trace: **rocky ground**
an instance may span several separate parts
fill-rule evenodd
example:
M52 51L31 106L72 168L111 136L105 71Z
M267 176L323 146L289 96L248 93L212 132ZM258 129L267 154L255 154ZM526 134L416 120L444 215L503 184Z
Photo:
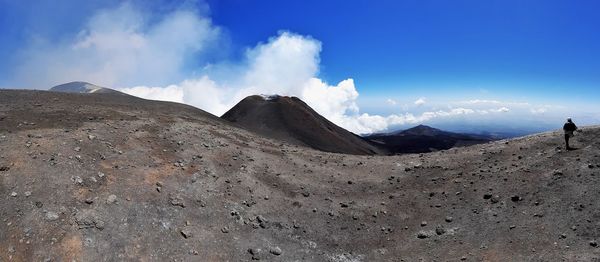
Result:
M561 133L554 132L431 153L396 156L356 156L321 152L259 137L195 108L174 103L154 102L120 95L100 94L70 94L36 91L2 91L0 98L0 261L247 261L255 259L274 261L593 261L599 257L600 225L600 127L586 127L572 142L579 150L564 151Z

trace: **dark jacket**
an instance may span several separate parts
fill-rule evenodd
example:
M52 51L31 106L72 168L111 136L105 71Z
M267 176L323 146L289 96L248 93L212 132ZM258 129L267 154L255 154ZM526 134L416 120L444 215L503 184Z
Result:
M577 130L577 126L572 122L568 122L564 124L563 129L564 131L569 132L573 132Z

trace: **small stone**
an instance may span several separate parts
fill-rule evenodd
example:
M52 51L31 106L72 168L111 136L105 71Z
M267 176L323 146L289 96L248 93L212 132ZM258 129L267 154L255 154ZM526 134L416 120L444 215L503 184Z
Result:
M422 239L428 238L429 236L430 235L426 233L428 232L423 231L419 231L417 234L417 238Z
M278 256L282 254L282 250L279 247L275 246L276 247L271 247L269 251L270 251L271 254Z
M260 223L265 223L269 221L267 219L260 215L259 214L256 218L256 220Z
M24 191L24 195L27 197L31 196L32 193L30 191L26 191L25 193Z
M75 221L79 227L80 229L89 228L96 228L100 230L103 230L105 226L105 222L101 219L95 211L91 209L82 209L84 210L79 210L75 216Z
M262 249L258 248L252 248L248 249L248 251L252 256L252 259L255 260L260 260L263 252Z
M106 175L104 173L100 172L98 172L98 177L100 178L102 178Z
M453 217L451 216L446 216L445 221L449 223L451 223L453 221Z
M197 173L193 173L191 177L191 182L193 183L197 182L200 177L200 174L196 172Z
M597 247L598 245L598 243L594 240L593 240L589 242L589 245L593 247Z
M267 228L268 224L268 220L262 216L260 215L256 217L257 222L258 222L260 227L263 228Z
M302 192L302 195L305 197L309 197L310 196L310 192L306 191Z
M521 201L522 199L520 196L516 195L515 195L511 197L511 201L516 202Z
M81 151L81 147L76 147L75 146L74 151L79 152Z
M493 202L494 204L499 202L500 200L500 196L498 195L493 196L490 200L492 204Z
M97 137L95 136L90 134L89 136L88 134L88 138L89 140L93 140Z
M82 178L78 176L73 176L75 177L71 177L71 180L75 183L81 185L83 184L83 180Z
M95 227L100 230L103 230L105 225L104 221L100 220L101 219L96 218L95 223Z
M437 226L439 227L436 227L435 231L437 235L442 235L446 233L446 230L441 226Z
M46 220L50 221L54 221L58 219L59 217L59 215L57 213L49 211L49 212L46 213Z
M427 226L427 221L422 221L420 225L421 225L421 227Z
M106 203L109 204L113 204L117 202L117 196L113 194L112 194L108 196Z
M185 228L180 231L180 232L183 237L187 239L192 237L193 235L190 229L189 228Z
M94 202L93 199L89 198L87 198L84 202L87 204L92 204Z
M18 193L13 191L14 192L11 192L10 196L13 197L17 197L18 195Z
M227 227L223 227L222 229L221 227L221 232L224 233L229 233L229 228Z
M186 206L184 202L182 197L176 194L169 194L169 202L174 206L179 206L183 208L187 207Z
M493 195L490 193L485 193L483 197L484 199L488 199L492 198Z

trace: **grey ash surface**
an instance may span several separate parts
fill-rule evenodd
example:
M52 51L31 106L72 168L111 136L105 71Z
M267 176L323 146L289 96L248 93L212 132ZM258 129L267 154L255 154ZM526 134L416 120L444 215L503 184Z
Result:
M600 255L597 243L600 237L600 128L587 126L572 142L579 150L564 152L560 131L431 153L396 156L359 156L322 152L261 137L197 109L180 104L150 101L119 95L0 90L0 261L248 261L255 259L271 261L504 261L592 261Z

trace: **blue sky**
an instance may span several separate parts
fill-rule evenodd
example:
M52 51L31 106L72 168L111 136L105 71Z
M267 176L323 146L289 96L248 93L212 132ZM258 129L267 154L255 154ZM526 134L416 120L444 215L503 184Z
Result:
M135 94L149 98L189 103L216 114L231 104L226 98L236 99L249 91L275 91L312 98L308 103L336 123L357 132L371 119L351 124L347 117L365 114L387 118L388 124L364 130L378 131L420 123L462 123L461 119L441 113L433 117L418 118L428 112L448 112L458 108L474 110L471 118L502 122L507 127L519 126L517 122L542 121L545 129L566 116L572 116L587 124L598 124L600 120L598 101L600 97L600 21L598 1L355 1L254 1L232 0L184 1L22 1L0 0L0 56L0 87L47 88L67 79L91 81L117 88L150 87L163 89L136 89ZM137 47L117 47L115 53L109 53L94 41L94 32L115 32L104 37L142 36L142 43L152 43L153 48L140 51L141 62L156 60L169 61L164 67L133 67L122 60L103 61L103 57L116 57ZM285 50L292 48L296 39L304 49L294 59L308 62L295 64L286 72L267 72L270 67L259 63L269 57L276 68L288 66L284 58L267 56L279 43L291 43ZM177 28L205 28L191 37L183 32L169 38L178 40L176 51L153 58L154 50L165 50L161 44L172 30L159 34L160 28L175 24ZM264 79L268 73L306 76L282 89L253 87L258 83L268 86L272 79ZM216 107L206 106L191 90L203 90L209 82L224 102ZM318 79L323 83L321 96L332 96L324 100L306 93L306 79ZM83 55L95 58L78 67L89 68L88 72L49 62L63 57L72 64L80 63ZM34 81L27 74L30 67L35 75L44 75L44 68L66 67ZM139 21L127 21L115 26L102 20L103 13L112 20L119 21L127 17L141 17ZM353 86L340 95L338 82L353 79ZM92 41L91 50L72 50L86 39ZM120 66L101 75L90 72L106 68L107 64ZM163 93L170 84L179 93ZM390 115L402 116L404 121L391 121ZM185 87L186 80L197 80L195 86ZM257 81L248 81L257 78L258 67L262 73ZM444 126L456 130L457 124ZM340 106L319 105L329 102ZM506 114L488 114L497 110ZM353 97L353 89L361 95ZM292 34L288 39L283 31ZM156 72L165 72L159 78ZM417 105L418 98L425 102Z
M548 90L554 94L564 94L574 88L581 91L581 98L589 97L590 93L599 99L600 92L594 92L600 82L600 51L600 16L596 15L600 7L599 1L352 1L222 1L211 1L214 20L231 30L234 42L242 46L247 46L267 38L276 30L283 29L310 35L323 42L324 50L321 56L323 66L321 76L334 82L351 76L364 85L363 93L386 94L406 88L409 93L413 86L458 93L469 92L483 88L497 92L501 95L520 95L545 96L539 90ZM577 91L569 95L577 97Z

